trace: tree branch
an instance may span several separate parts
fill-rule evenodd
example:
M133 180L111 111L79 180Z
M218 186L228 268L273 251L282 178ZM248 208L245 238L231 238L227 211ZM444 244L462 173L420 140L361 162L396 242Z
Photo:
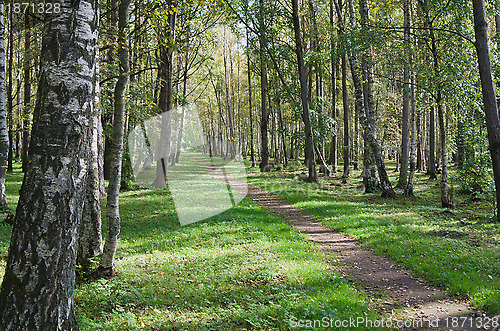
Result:
M130 73L128 76L130 77L135 76L143 72L150 70L156 70L159 68L157 67L149 67L133 73ZM109 77L99 82L100 85L102 85L108 82L109 81L121 77L119 76L111 76L113 77Z
M395 77L390 77L383 75L375 73L374 72L374 76L375 76L386 79L395 81L402 84L409 84L423 90L427 92L431 95L434 100L438 99L437 98L430 89L418 84L411 81L409 82L405 82L399 79L393 78Z
M415 30L429 30L445 32L453 34L459 36L473 45L475 45L475 41L474 41L468 37L459 32L448 29L440 28L419 27L410 27L410 29ZM372 28L388 30L404 30L404 27L386 27L382 26L366 25L371 28Z

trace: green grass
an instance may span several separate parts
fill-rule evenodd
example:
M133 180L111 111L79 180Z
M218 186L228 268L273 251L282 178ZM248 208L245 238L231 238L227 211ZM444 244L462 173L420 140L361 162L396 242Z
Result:
M82 330L274 330L289 329L289 319L320 319L324 317L341 320L361 316L373 319L379 317L370 308L364 294L351 286L326 264L317 245L306 241L292 229L246 198L236 207L202 222L180 227L174 210L172 198L162 190L142 190L121 193L120 204L122 219L122 229L119 248L116 258L117 278L78 284L75 292L77 317ZM9 175L7 188L11 210L15 204L22 177L18 165L14 173ZM4 270L11 227L1 225L0 230L0 277Z
M500 224L491 222L493 206L489 201L464 202L467 197L454 192L455 203L459 203L458 208L450 212L444 212L440 205L439 191L436 180L429 180L422 174L418 174L416 180L415 198L404 198L400 189L396 199L383 199L379 197L380 193L365 194L360 186L362 179L350 177L347 184L341 184L341 177L321 178L319 184L310 184L297 180L297 168L283 173L272 173L261 174L255 169L249 170L249 182L279 195L330 227L334 228L362 241L368 245L378 254L385 255L407 267L430 282L447 290L452 294L469 299L473 305L493 313L500 313ZM392 182L396 182L396 174L389 168Z

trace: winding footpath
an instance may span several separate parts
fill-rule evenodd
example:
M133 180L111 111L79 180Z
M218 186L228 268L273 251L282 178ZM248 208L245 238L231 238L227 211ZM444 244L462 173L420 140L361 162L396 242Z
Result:
M474 309L462 301L453 298L445 291L427 284L416 277L409 271L380 255L376 255L368 248L356 240L325 226L311 217L305 214L298 208L278 197L255 186L248 184L248 190L247 197L259 204L297 230L310 240L320 244L324 260L331 265L346 279L356 284L361 285L372 299L372 305L384 318L407 323L399 330L500 330L489 325L485 325L492 317ZM228 179L221 167L199 160L194 157L188 156L193 160L206 166L213 177L230 184L232 188L246 194L246 183L238 182L233 179Z

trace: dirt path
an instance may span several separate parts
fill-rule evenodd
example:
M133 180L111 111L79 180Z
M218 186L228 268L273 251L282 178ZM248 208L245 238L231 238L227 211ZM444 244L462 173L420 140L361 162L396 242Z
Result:
M325 226L289 203L281 199L275 195L249 184L247 197L261 205L274 214L278 216L309 239L320 244L322 248L325 260L332 265L348 280L362 286L372 298L372 304L386 319L390 318L396 321L406 321L413 326L400 328L407 330L500 330L498 328L480 326L492 316L487 316L483 313L475 310L465 303L454 299L444 291L434 287L413 276L411 272L395 264L386 258L375 254L369 249L356 240ZM194 160L207 166L213 176L227 183L227 179L220 177L220 167L190 157ZM231 180L231 185L238 190L243 189L234 186L235 181Z

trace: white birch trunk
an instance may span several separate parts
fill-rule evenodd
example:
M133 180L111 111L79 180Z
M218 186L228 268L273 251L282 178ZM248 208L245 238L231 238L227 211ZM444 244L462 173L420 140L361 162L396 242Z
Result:
M111 149L110 178L108 188L107 209L107 234L100 266L102 276L109 277L113 276L114 258L117 249L120 230L119 193L121 178L121 174L123 147L125 103L125 92L128 84L129 76L129 60L128 39L126 33L126 28L128 24L130 0L121 0L119 7L119 32L118 37L119 51L118 49L120 74L115 88L114 97L114 103L115 107L114 112L112 144Z
M0 207L4 207L7 205L5 188L6 172L8 152L9 145L7 121L7 117L5 101L5 51L4 34L5 30L4 21L4 1L0 0Z
M74 294L76 254L78 241L78 230L83 208L91 142L91 131L98 29L97 1L85 1L60 0L61 10L58 14L46 14L46 21L42 36L41 71L27 170L23 181L13 229L5 273L0 293L0 330L79 330L74 314Z

